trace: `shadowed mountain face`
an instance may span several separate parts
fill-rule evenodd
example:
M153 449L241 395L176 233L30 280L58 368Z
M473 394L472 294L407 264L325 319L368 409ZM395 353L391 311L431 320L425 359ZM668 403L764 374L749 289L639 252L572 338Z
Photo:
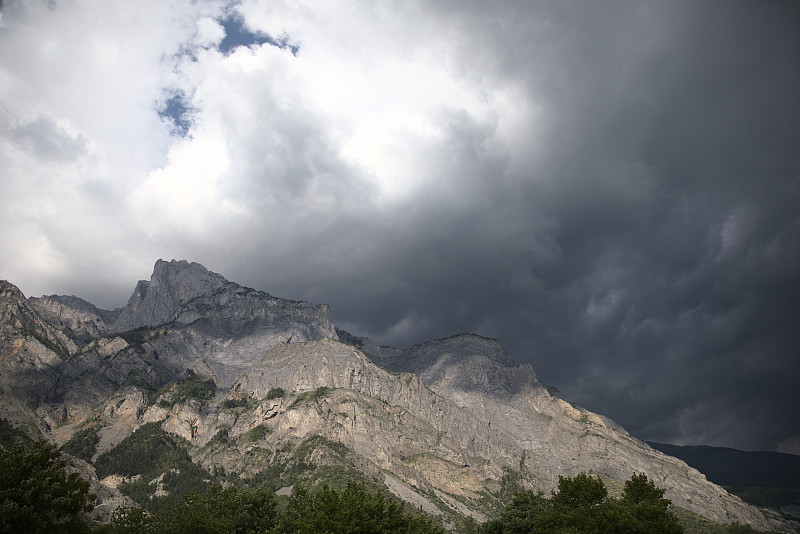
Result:
M453 518L464 514L482 521L514 487L551 491L561 476L587 471L621 482L641 472L667 490L667 496L677 505L715 521L748 523L760 529L785 530L791 528L778 516L746 504L705 479L701 473L635 439L609 419L570 403L539 382L530 365L517 366L498 341L466 333L401 350L382 346L335 328L327 306L281 299L237 285L195 263L157 261L150 281L140 281L124 309L103 311L78 298L54 296L27 299L10 282L0 285L0 388L0 415L74 448L77 438L89 442L87 461L126 447L133 430L153 421L171 435L183 438L194 461L217 476L262 480L277 488L325 469L348 469L383 485L398 496L430 512ZM111 473L102 483L116 488L122 475ZM169 492L156 480L152 491ZM327 447L309 447L306 443L328 443Z
M723 486L731 492L754 504L780 510L783 514L794 519L800 519L800 456L775 452L761 451L751 452L721 447L699 446L681 446L657 443L649 443L653 448L680 459L704 473L710 481Z

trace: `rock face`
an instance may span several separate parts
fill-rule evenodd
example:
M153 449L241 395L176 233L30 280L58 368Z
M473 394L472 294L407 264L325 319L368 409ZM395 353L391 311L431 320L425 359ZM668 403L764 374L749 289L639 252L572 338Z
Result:
M163 260L157 260L150 281L140 280L137 285L127 304L121 311L112 328L115 331L127 331L146 326L157 326L172 321L182 306L197 297L212 295L230 283L221 276L208 270L200 264L178 261L167 262Z
M789 531L791 527L778 517L742 502L681 461L651 449L609 419L570 403L539 382L530 365L516 365L498 341L467 334L430 342L401 351L334 329L328 307L281 299L230 282L196 263L157 261L150 281L140 281L124 309L103 311L76 297L45 297L27 300L12 283L0 282L0 415L16 422L34 424L49 438L64 443L86 421L99 428L96 455L111 449L142 424L159 420L163 429L190 441L196 460L211 469L243 476L267 469L286 450L314 435L344 446L357 468L409 502L430 510L485 518L486 507L511 477L523 487L547 491L556 487L558 476L588 471L621 482L640 472L655 481L675 504L720 523L738 521L763 529ZM218 389L215 398L173 400L169 383L186 376L188 368L201 378L212 378ZM273 458L253 462L254 454Z

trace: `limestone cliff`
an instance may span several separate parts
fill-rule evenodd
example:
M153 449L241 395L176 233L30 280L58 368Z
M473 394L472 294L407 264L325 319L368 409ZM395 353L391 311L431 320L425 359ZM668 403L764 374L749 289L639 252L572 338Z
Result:
M378 346L373 342L334 328L327 306L281 299L230 282L196 263L157 261L150 281L140 281L125 308L114 311L100 310L76 297L45 297L27 300L12 283L0 282L0 416L36 425L44 434L62 444L82 428L93 428L96 438L93 458L116 447L144 423L158 421L163 429L187 440L195 460L214 472L231 477L250 477L289 463L296 449L316 437L345 446L347 453L325 457L324 447L313 453L315 466L338 461L380 482L397 495L428 510L483 519L512 479L521 487L549 491L555 487L559 476L588 471L620 482L642 472L657 483L677 506L722 523L738 521L763 529L787 531L792 527L778 517L740 501L682 462L650 448L609 419L567 402L554 390L540 383L530 365L516 365L498 341L467 334L430 342L404 350ZM180 380L213 380L215 390L203 397L181 396Z

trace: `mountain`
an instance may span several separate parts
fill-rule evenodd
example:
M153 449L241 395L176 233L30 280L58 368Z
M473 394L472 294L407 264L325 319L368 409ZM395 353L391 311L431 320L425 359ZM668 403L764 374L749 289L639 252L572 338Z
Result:
M791 454L763 451L743 451L731 448L704 446L682 446L650 442L651 447L684 461L689 465L705 473L708 479L749 502L774 509L793 519L800 519L800 456Z
M164 496L213 479L225 483L261 484L281 492L297 482L360 480L383 487L419 508L443 516L451 526L466 515L480 521L493 514L515 489L529 488L548 492L556 487L559 476L590 472L615 485L641 472L667 490L666 496L678 506L715 522L744 522L762 530L791 531L792 526L775 513L749 505L708 480L702 473L630 436L612 420L564 400L556 390L541 384L530 365L517 365L498 341L466 333L401 350L382 346L334 327L328 306L283 299L236 284L196 263L158 260L149 281L139 281L125 308L103 311L77 297L52 296L26 299L12 283L0 282L0 415L32 434L40 433L90 463L105 486L148 506ZM174 458L183 468L165 464L159 458ZM159 454L140 452L158 446Z

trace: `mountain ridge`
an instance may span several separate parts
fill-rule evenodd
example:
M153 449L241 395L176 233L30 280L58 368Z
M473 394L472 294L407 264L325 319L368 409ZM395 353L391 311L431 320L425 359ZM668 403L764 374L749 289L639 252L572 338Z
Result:
M415 502L423 501L451 514L488 512L511 475L524 488L550 491L560 476L586 471L621 481L640 471L665 488L675 504L716 521L749 523L760 528L789 529L780 518L746 504L708 481L701 473L635 439L610 419L564 400L539 381L530 365L517 365L498 341L468 333L430 341L404 350L385 347L335 328L328 306L281 299L234 283L196 263L157 261L150 282L140 281L125 307L111 313L75 297L25 298L10 282L0 286L0 315L3 319L3 342L0 348L0 414L20 422L34 419L49 438L63 444L74 437L79 428L96 428L95 456L112 449L143 424L158 421L163 429L188 440L196 460L210 470L242 474L257 469L246 459L256 451L272 451L272 457L285 447L317 435L348 447L358 459L359 468ZM213 381L215 392L209 398L173 398L177 381L187 379L192 375Z

